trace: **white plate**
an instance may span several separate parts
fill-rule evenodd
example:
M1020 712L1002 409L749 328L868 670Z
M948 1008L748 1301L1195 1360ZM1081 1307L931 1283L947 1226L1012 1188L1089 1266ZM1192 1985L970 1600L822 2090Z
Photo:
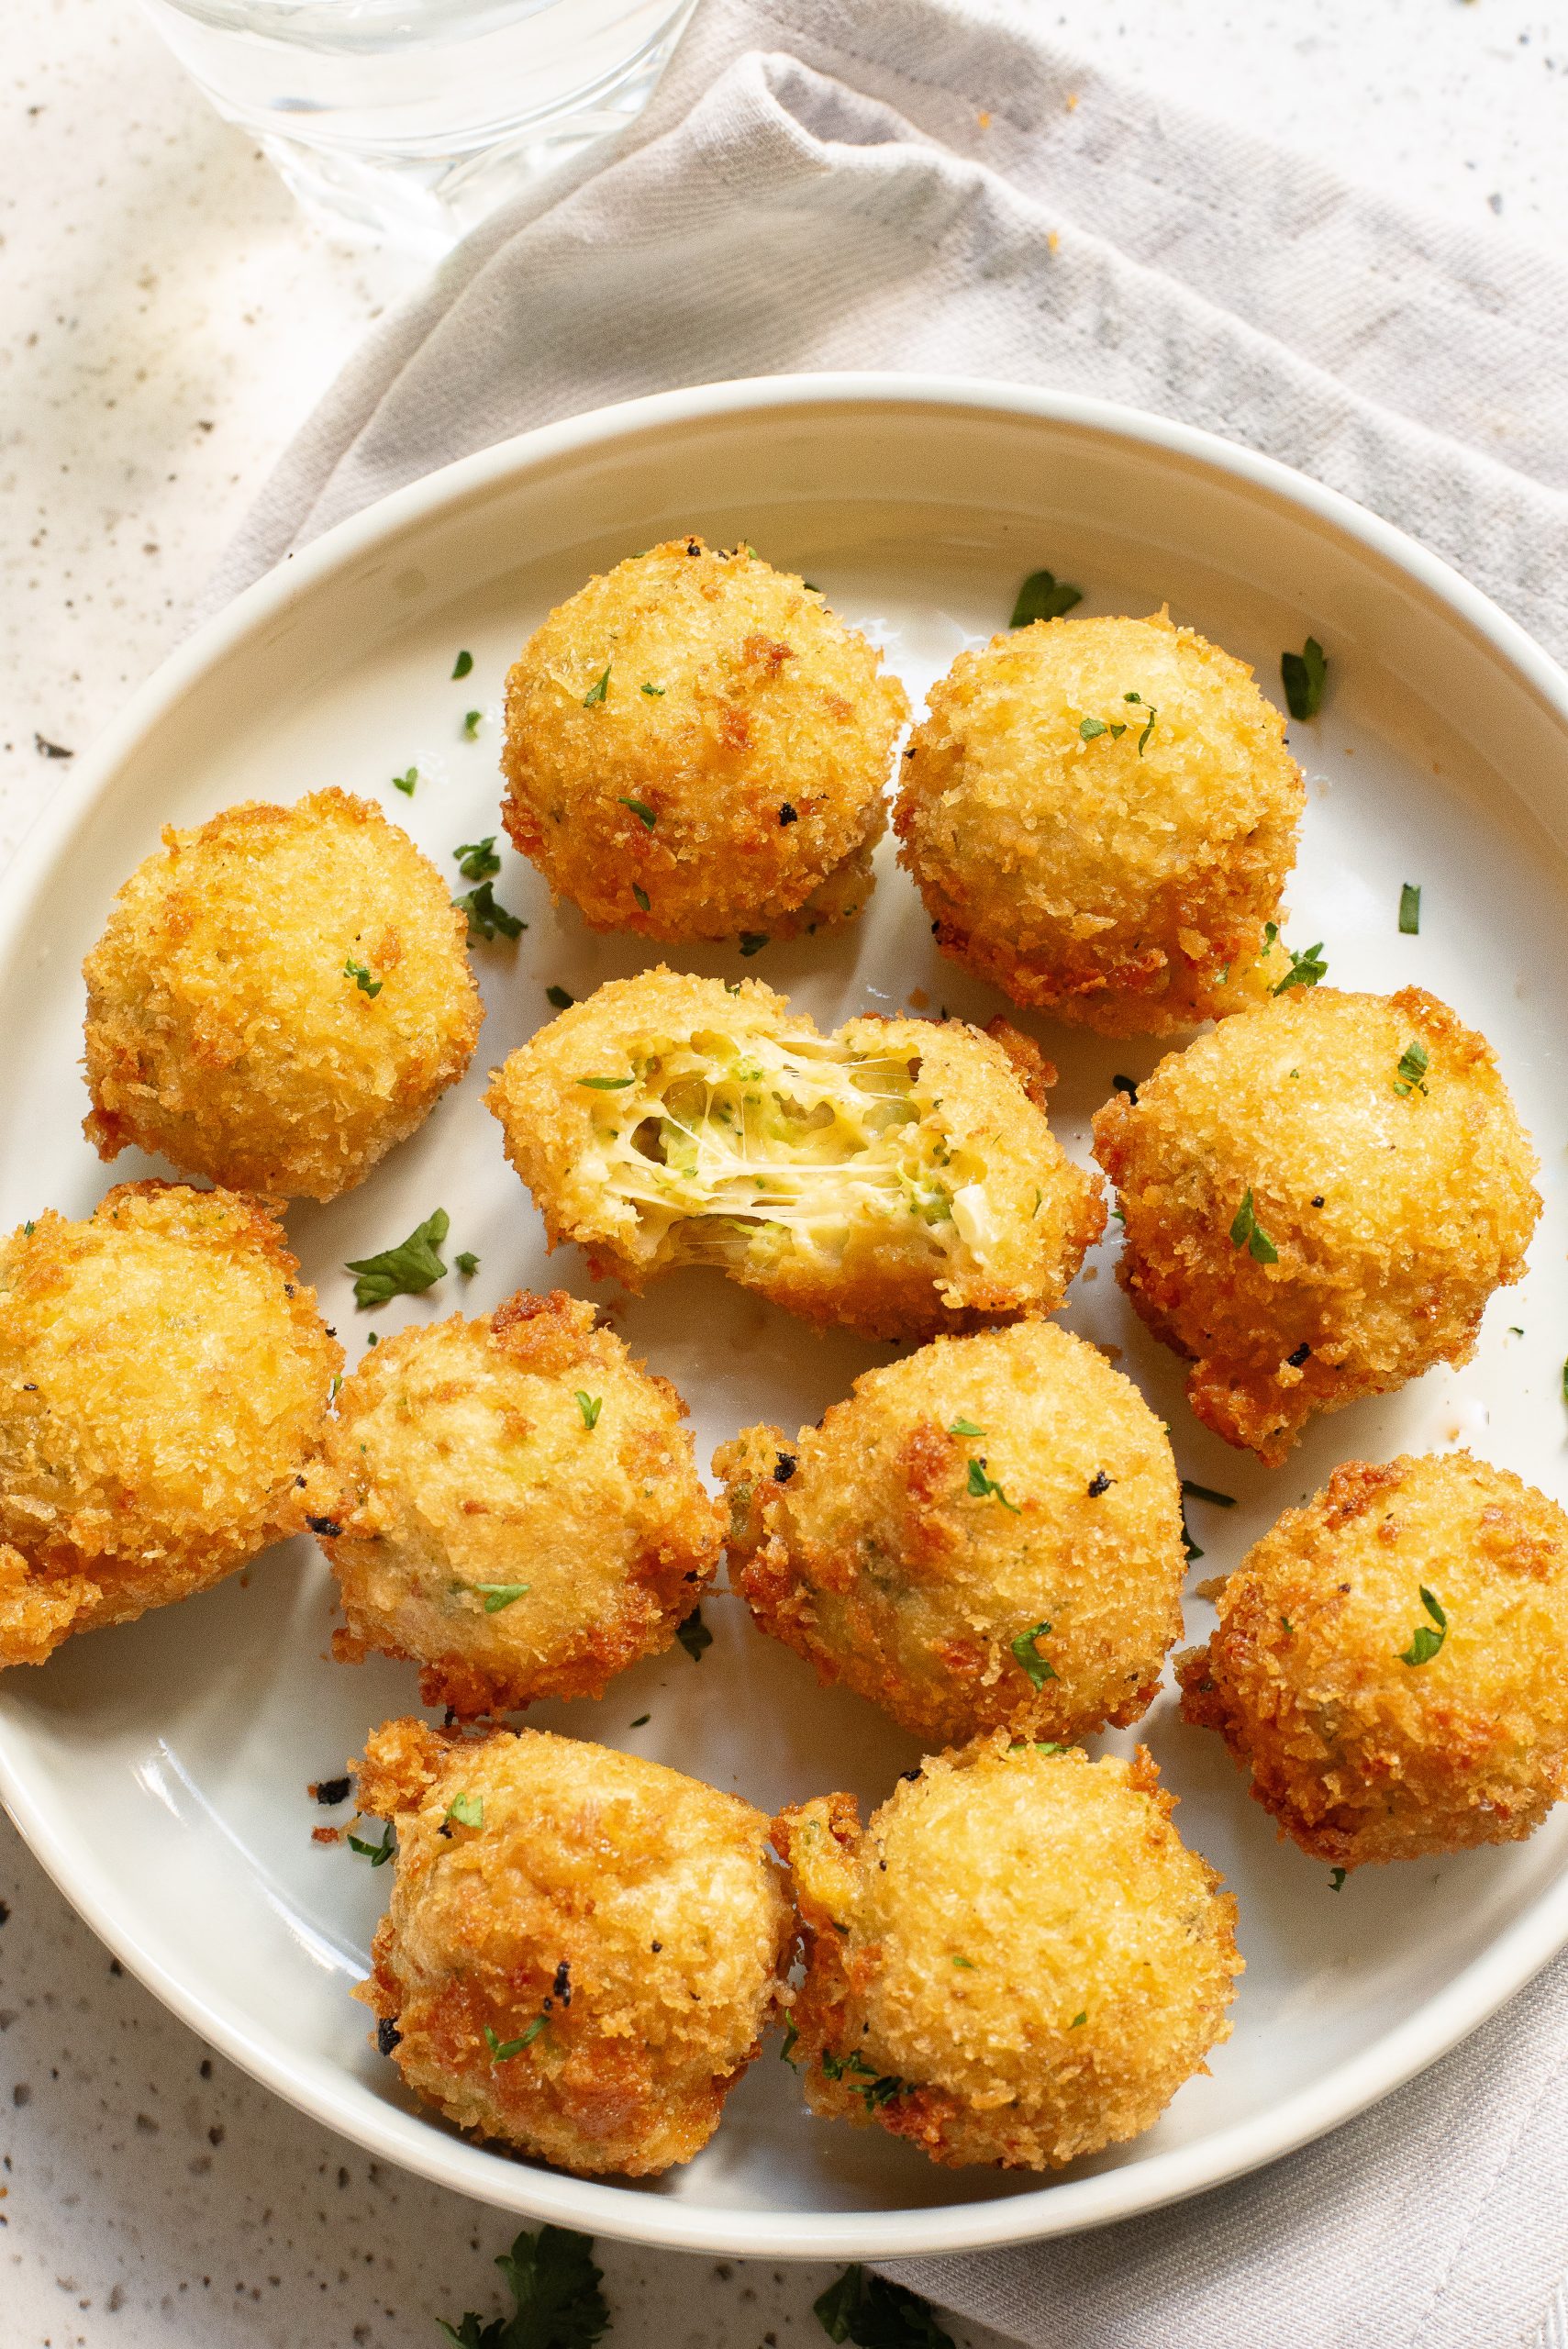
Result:
M1568 997L1568 683L1505 617L1434 559L1348 503L1260 458L1153 417L1010 386L851 375L733 384L668 395L546 429L454 466L350 521L259 584L173 658L78 773L11 873L0 919L8 1084L0 1174L4 1226L48 1204L79 1216L139 1160L103 1171L80 1137L80 965L117 885L169 823L332 782L376 796L455 879L452 846L497 829L495 758L504 668L537 619L595 568L677 529L753 545L810 578L887 650L917 696L958 651L1005 626L1020 576L1043 563L1085 587L1084 612L1170 608L1253 663L1275 692L1280 651L1316 632L1331 659L1327 713L1293 735L1311 785L1289 935L1325 941L1334 983L1379 988L1425 982L1491 1037L1542 1153L1547 1209L1526 1284L1495 1300L1474 1364L1319 1423L1273 1475L1200 1431L1182 1402L1179 1369L1124 1309L1105 1247L1073 1289L1066 1324L1114 1344L1168 1419L1184 1473L1240 1497L1232 1512L1194 1505L1209 1575L1345 1458L1463 1442L1568 1499L1559 1383L1565 1310L1562 1006ZM339 1771L373 1721L414 1705L412 1667L324 1661L333 1607L324 1564L299 1542L207 1597L72 1644L0 1685L0 1791L37 1855L118 1956L199 2032L298 2105L382 2155L498 2206L590 2231L716 2252L819 2256L931 2253L1055 2234L1146 2209L1251 2168L1365 2107L1474 2026L1568 1938L1568 1813L1522 1845L1356 1876L1344 1889L1275 1836L1213 1737L1182 1728L1167 1693L1140 1728L1183 1802L1179 1826L1235 1887L1246 1962L1233 2038L1149 2134L1052 2180L940 2170L892 2138L812 2120L771 2048L743 2081L712 2144L689 2166L645 2187L575 2180L468 2143L413 2106L350 1998L388 1881L345 1849L313 1846L306 1782ZM492 1305L519 1285L595 1292L573 1250L546 1264L539 1222L479 1099L484 1072L548 1015L544 986L587 989L647 960L631 940L595 938L508 851L496 893L531 925L518 946L477 951L489 1012L472 1076L359 1193L290 1215L292 1237L352 1353L367 1331ZM697 1666L681 1651L626 1674L602 1702L539 1708L530 1719L675 1763L766 1807L846 1785L874 1804L915 1751L896 1731L751 1629L737 1598L708 1600L716 1643ZM700 1457L743 1422L810 1420L887 1348L812 1335L712 1274L685 1272L614 1310L617 1326L691 1401ZM836 940L684 958L699 971L757 971L828 1025L860 1008L899 1008L913 990L984 1019L997 999L935 958L918 899L884 849L871 913ZM481 1272L357 1316L341 1264L397 1240L438 1204ZM1075 1155L1116 1071L1145 1072L1157 1052L1037 1026L1062 1071L1053 1120ZM1396 931L1401 882L1423 886L1420 936ZM389 782L413 762L425 778L410 803ZM465 708L484 712L478 743L460 739ZM473 677L450 681L457 649L473 651ZM1211 1619L1190 1599L1189 1638Z

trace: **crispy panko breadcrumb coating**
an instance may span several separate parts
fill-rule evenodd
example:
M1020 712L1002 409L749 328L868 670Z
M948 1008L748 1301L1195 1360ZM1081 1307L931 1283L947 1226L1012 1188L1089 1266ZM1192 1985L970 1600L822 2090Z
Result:
M164 829L162 848L146 859L120 890L105 932L87 958L86 1071L94 1105L84 1129L106 1160L132 1143L216 1182L272 1197L330 1199L361 1181L385 1152L414 1131L470 1062L483 1011L464 948L465 925L442 878L405 833L368 802L328 788L288 807L247 802L191 830Z
M773 1822L773 1841L791 1868L805 1939L807 1974L791 2011L796 2037L788 2049L814 2112L879 2125L946 2165L1056 2167L1147 2129L1230 2029L1226 2012L1241 1964L1234 1946L1235 1903L1214 1871L1176 1835L1153 1762L1141 1748L1132 1762L1009 1741L1000 1731L909 1773L862 1832L853 1798L838 1794L787 1809Z
M651 2175L692 2158L714 2133L727 2096L751 2061L779 2002L794 1938L791 1910L767 1845L769 1820L746 1803L654 1762L550 1733L503 1731L454 1744L414 1719L390 1722L370 1736L357 1787L361 1809L397 1822L398 1844L392 1903L373 1939L372 1976L355 1993L380 2019L379 2041L412 2088L458 2125L577 2172Z
M557 1291L547 1298L519 1293L485 1320L452 1319L406 1330L366 1353L343 1387L307 1492L310 1520L337 1575L348 1626L333 1642L339 1659L359 1662L372 1649L420 1663L420 1699L465 1718L553 1697L596 1696L628 1664L667 1646L717 1570L722 1520L696 1475L682 1400L667 1380L649 1374L587 1304Z
M113 1188L84 1223L46 1210L0 1245L0 1665L40 1662L72 1632L126 1620L207 1587L305 1524L303 1476L342 1353L324 1327L278 1224L256 1201L228 1193L147 1181Z
M851 1397L791 1442L777 1427L754 1427L719 1449L713 1464L729 1490L731 1570L759 1624L814 1664L823 1681L848 1684L929 1745L954 1744L995 1725L1042 1739L1072 1739L1139 1719L1153 1698L1166 1652L1181 1633L1180 1593L1185 1569L1178 1480L1166 1432L1133 1386L1084 1341L1039 1320L932 1344L857 1380Z
M897 733L909 710L897 679L880 674L881 652L829 612L818 591L771 567L746 546L723 553L695 539L674 540L623 562L552 611L507 676L503 819L515 844L594 926L673 941L813 930L857 914L873 886L870 854L885 826L884 794Z
M1308 1507L1289 1510L1249 1553L1218 1598L1218 1625L1207 1644L1179 1660L1185 1720L1218 1731L1251 1779L1251 1793L1306 1854L1347 1868L1525 1838L1568 1791L1568 1691L1560 1659L1568 1602L1568 1516L1516 1475L1460 1453L1341 1465Z
M1384 996L1298 987L1165 1057L1132 1101L1119 1092L1094 1119L1095 1154L1118 1188L1126 1231L1118 1276L1140 1316L1158 1338L1193 1362L1186 1394L1196 1417L1225 1439L1275 1466L1288 1454L1308 1416L1396 1388L1439 1363L1467 1360L1493 1290L1519 1280L1540 1204L1532 1182L1537 1162L1487 1043L1437 999L1419 988Z
M595 1278L613 1274L634 1290L677 1264L709 1263L809 1321L841 1324L871 1336L915 1339L989 1320L1054 1311L1106 1217L1097 1180L1073 1165L1051 1134L1041 1104L1054 1074L1029 1041L999 1022L990 1036L960 1023L860 1018L827 1038L763 984L682 976L662 969L606 985L540 1030L495 1073L485 1100L505 1129L507 1154L541 1208L551 1247L570 1239L585 1247Z
M895 824L944 952L1021 1002L1111 1035L1171 1032L1253 1004L1290 965L1266 934L1294 861L1305 785L1284 743L1284 719L1253 685L1250 668L1161 613L1149 618L1054 618L996 638L983 651L962 652L933 692L903 760Z

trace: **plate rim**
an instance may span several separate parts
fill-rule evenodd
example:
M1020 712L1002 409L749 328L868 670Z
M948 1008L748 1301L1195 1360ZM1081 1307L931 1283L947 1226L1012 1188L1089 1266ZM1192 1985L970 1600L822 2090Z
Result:
M1136 2163L1002 2197L898 2210L766 2211L639 2192L617 2181L573 2177L488 2152L392 2103L358 2110L358 2083L304 2058L167 1967L116 1899L83 1831L62 1833L11 1748L12 1730L0 1708L0 1799L30 1851L75 1911L160 2002L250 2076L335 2132L436 2184L517 2215L656 2247L779 2258L895 2258L977 2250L1066 2235L1158 2209L1254 2172L1365 2111L1468 2037L1568 1943L1568 1871L1442 1987L1388 2033L1270 2110ZM126 763L212 665L331 577L384 542L520 475L607 443L710 419L882 406L995 417L1067 428L1182 461L1255 492L1387 566L1477 638L1568 733L1568 674L1496 602L1399 527L1274 458L1166 417L1097 398L984 377L846 370L819 375L764 375L651 394L535 427L406 484L335 524L250 585L173 649L104 731L25 833L0 882L0 954L31 914L39 881Z

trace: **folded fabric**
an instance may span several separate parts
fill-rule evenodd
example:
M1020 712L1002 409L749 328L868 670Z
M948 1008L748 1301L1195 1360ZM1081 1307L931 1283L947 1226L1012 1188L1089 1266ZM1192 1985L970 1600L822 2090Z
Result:
M617 146L538 186L458 249L419 298L375 333L286 456L208 590L212 607L290 550L398 484L526 428L654 389L759 373L892 367L1010 378L1118 399L1204 426L1281 458L1349 494L1434 547L1562 655L1568 644L1568 273L1494 239L1410 216L1295 157L1163 105L1050 46L1031 9L933 0L706 0L652 106ZM1568 1962L1562 1962L1434 2070L1331 2137L1225 2190L1083 2236L1002 2253L896 2264L888 2273L1041 2349L1471 2349L1528 2339L1568 2257ZM1547 2339L1568 2349L1559 2303Z

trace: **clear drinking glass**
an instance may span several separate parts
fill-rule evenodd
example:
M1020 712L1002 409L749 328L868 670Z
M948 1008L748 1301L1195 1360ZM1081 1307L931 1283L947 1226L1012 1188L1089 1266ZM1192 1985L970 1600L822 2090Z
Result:
M626 124L640 110L684 29L696 0L141 0L159 31L220 113L252 132L300 202L335 233L438 254L538 173Z

